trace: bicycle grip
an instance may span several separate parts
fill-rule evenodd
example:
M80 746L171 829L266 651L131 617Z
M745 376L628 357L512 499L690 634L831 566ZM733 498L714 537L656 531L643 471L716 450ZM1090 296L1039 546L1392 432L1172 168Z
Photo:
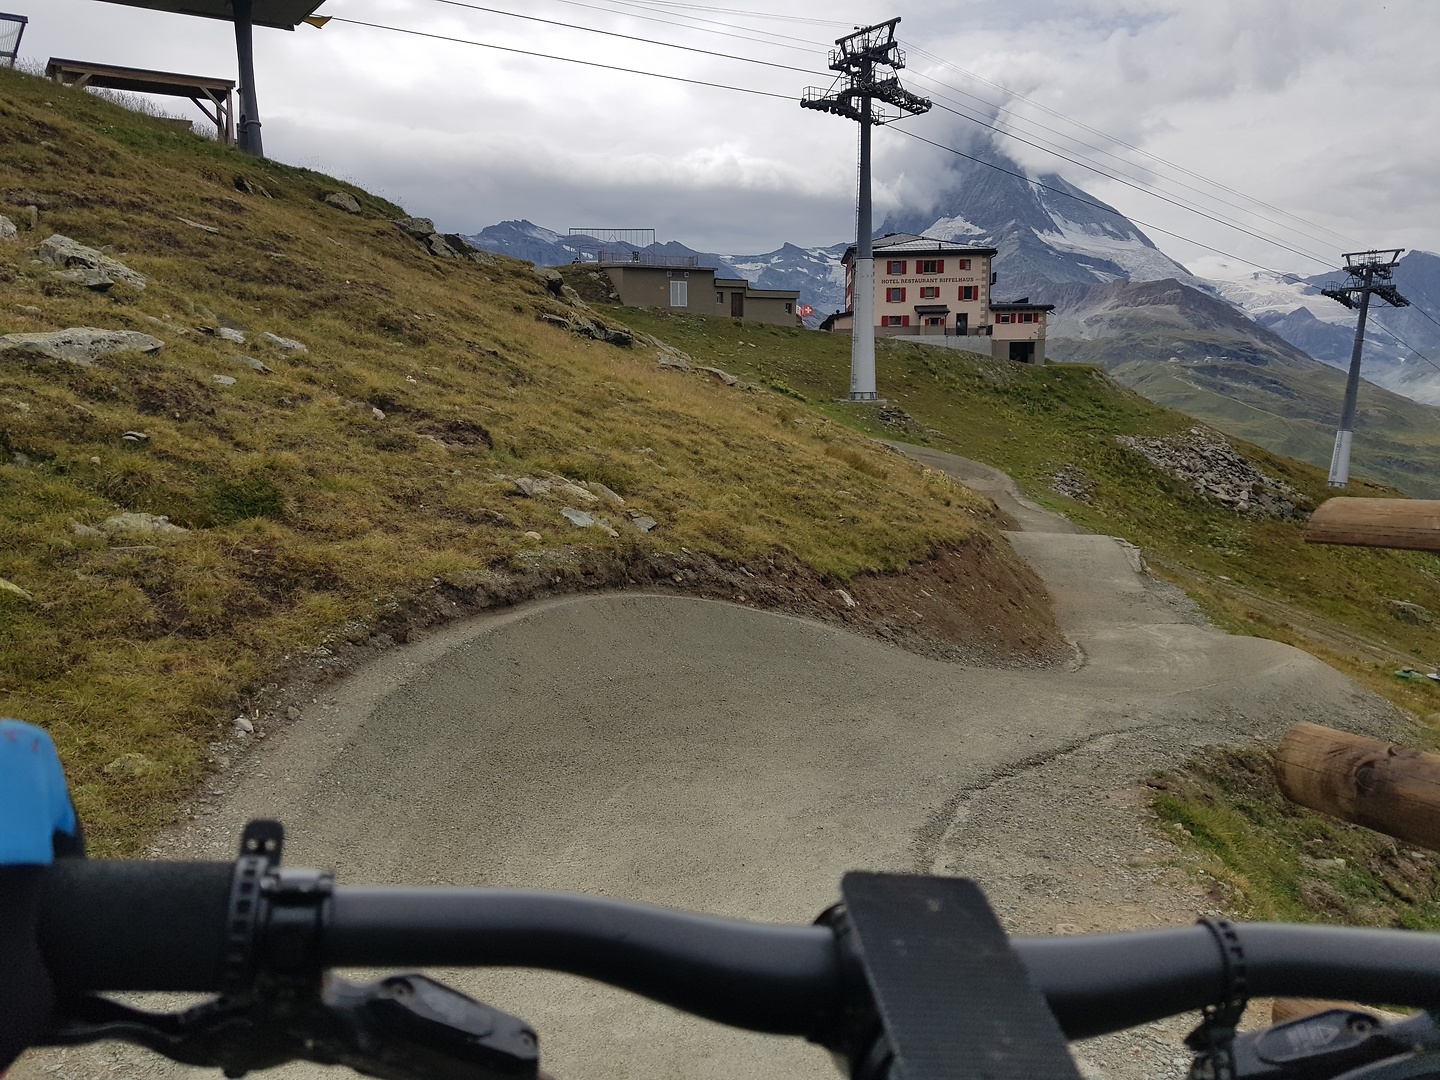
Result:
M39 922L40 948L60 999L95 990L176 991L216 992L221 987L233 863L61 859L49 868L42 891Z

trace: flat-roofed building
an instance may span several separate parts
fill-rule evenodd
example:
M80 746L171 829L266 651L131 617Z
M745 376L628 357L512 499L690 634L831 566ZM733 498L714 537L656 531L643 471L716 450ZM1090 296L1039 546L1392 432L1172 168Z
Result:
M997 278L992 264L997 248L961 245L910 234L892 234L873 241L876 337L922 338L928 343L1031 363L1043 364L1046 317L1053 305L1029 303L1029 298L1011 303L995 303L991 294ZM853 330L854 247L845 252L846 284L846 310L827 317L821 328L839 333Z
M728 316L746 321L788 326L804 325L798 313L798 290L758 289L743 279L717 275L717 268L700 266L697 258L685 256L666 256L638 250L627 257L603 258L592 265L604 271L613 283L622 304L635 307L683 311L693 314Z

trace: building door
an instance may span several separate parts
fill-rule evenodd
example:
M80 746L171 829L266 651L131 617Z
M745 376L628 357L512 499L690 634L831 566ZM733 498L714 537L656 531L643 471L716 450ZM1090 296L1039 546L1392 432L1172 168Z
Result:
M730 313L733 318L744 318L744 304L745 294L743 290L737 290L731 292L731 308Z
M1033 363L1035 355L1035 343L1031 341L1011 341L1009 345L1009 359L1021 363Z
M955 331L958 336L964 336L968 335L968 313L962 312L957 314Z
M688 282L684 280L670 279L670 307L675 308L688 308Z

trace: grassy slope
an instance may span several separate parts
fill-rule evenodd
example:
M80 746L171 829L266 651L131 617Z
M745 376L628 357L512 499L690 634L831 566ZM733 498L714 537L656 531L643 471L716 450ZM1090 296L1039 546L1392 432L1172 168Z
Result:
M365 213L351 217L318 201L342 184L303 170L252 160L85 95L0 68L0 214L39 202L40 229L0 248L0 334L88 326L149 332L167 342L159 354L111 357L89 368L0 354L0 575L34 594L32 603L0 590L0 713L40 721L53 732L69 764L80 807L101 852L133 850L205 772L208 741L225 732L237 702L352 620L371 625L433 587L481 588L508 573L564 563L579 548L624 561L684 545L730 560L764 559L779 550L828 575L897 567L978 534L982 502L833 423L795 424L790 399L660 370L654 353L585 341L537 321L537 312L556 308L526 264L502 259L492 266L434 259L389 222L401 210L352 188ZM649 535L625 526L616 539L566 524L555 502L520 498L497 476L548 471L607 484L662 524ZM99 294L54 281L28 252L52 231L101 247L150 277L150 287ZM193 531L179 542L76 536L71 522L92 526L120 510L165 514ZM253 340L238 348L196 329L223 320L305 341L309 355L290 358ZM233 361L237 350L265 359L275 373L262 376ZM238 175L274 196L240 193ZM120 438L134 428L150 434L141 445Z
M1105 365L1118 381L1160 404L1205 420L1226 433L1327 470L1345 386L1345 372L1324 365L1303 369L1274 364L1255 366L1233 362L1172 364L1150 360L1130 359ZM1367 382L1361 384L1352 470L1424 498L1440 498L1440 409L1418 403ZM1088 351L1113 353L1113 343L1074 342L1066 357L1084 360ZM1137 347L1131 355L1153 355L1164 350L1151 343L1149 348Z

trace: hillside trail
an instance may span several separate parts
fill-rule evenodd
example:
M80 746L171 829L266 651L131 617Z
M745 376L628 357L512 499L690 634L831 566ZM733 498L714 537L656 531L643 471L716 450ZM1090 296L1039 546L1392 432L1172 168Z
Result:
M232 767L189 821L153 850L169 858L229 858L248 817L276 816L288 826L287 863L334 867L338 882L524 886L610 895L740 917L806 923L836 899L839 875L853 868L964 874L978 879L1009 929L1026 934L1184 925L1214 907L1149 820L1143 780L1211 743L1271 738L1297 720L1376 729L1395 722L1392 707L1304 653L1269 640L1230 636L1208 625L1181 592L1146 575L1133 547L1081 529L1021 497L1004 473L951 455L905 446L905 451L994 498L1019 527L1006 535L1046 582L1075 659L1046 669L993 669L932 660L825 625L713 601L625 592L550 600L467 621L381 655ZM545 1067L560 1080L646 1078L834 1078L829 1055L801 1042L724 1029L622 993L549 972L442 972L467 992L527 1019L540 1030ZM1119 1080L1184 1075L1184 1019L1076 1046L1088 1074ZM30 1053L16 1068L17 1077L174 1077L200 1075L125 1046ZM334 1076L318 1067L295 1065L274 1072L281 1078Z

